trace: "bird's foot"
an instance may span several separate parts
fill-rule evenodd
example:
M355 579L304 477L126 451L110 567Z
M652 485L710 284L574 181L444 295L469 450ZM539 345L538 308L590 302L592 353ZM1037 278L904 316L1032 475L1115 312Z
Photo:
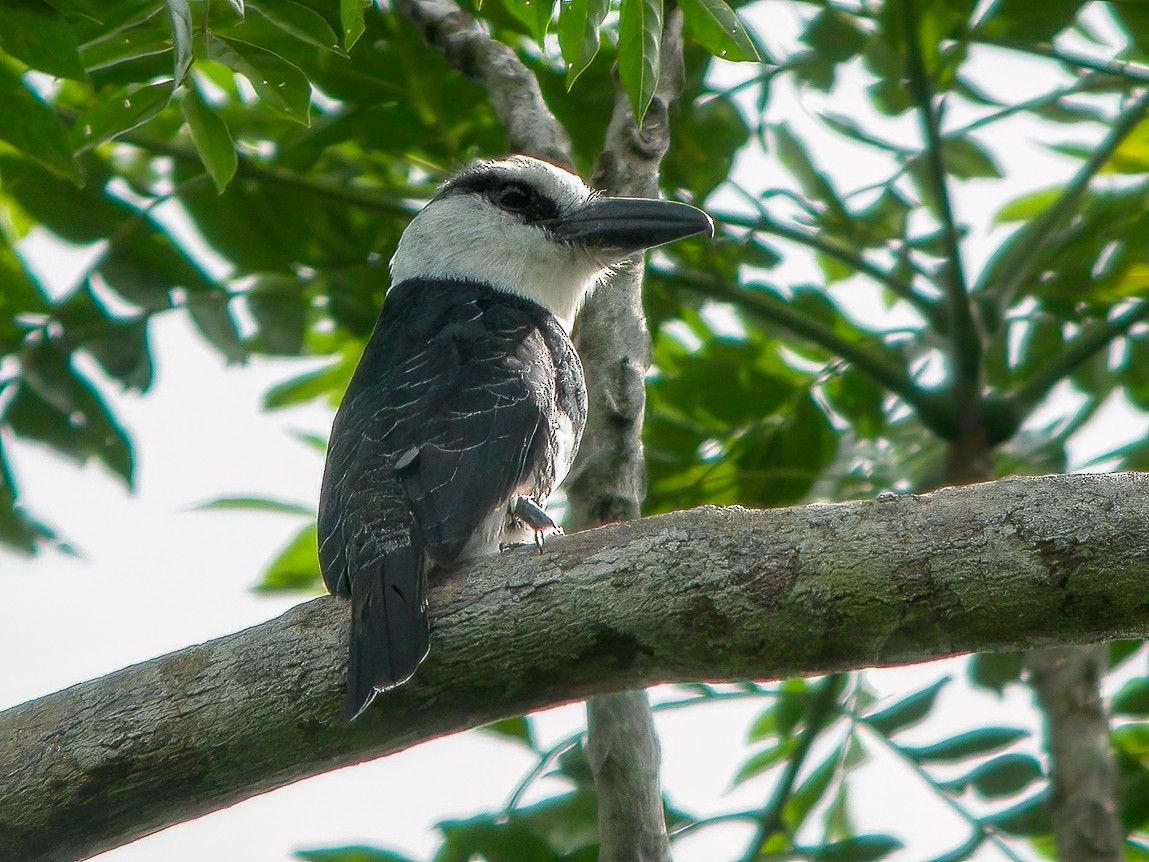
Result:
M511 502L510 509L511 515L531 528L534 532L534 543L541 554L546 538L552 535L562 535L564 531L535 500L527 496L518 496Z

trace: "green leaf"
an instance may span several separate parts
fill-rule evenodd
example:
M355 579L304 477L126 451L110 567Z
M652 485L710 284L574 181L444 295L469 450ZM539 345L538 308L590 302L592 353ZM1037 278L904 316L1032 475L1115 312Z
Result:
M1071 25L1081 7L1085 5L1086 0L1044 0L1040 4L1029 0L997 0L979 25L978 30L990 36L1002 38L1016 38L1031 44L1051 41L1054 36Z
M984 755L1008 746L1029 735L1028 731L1019 728L999 727L985 727L969 731L931 745L919 747L902 747L902 751L911 758L922 763L937 763L954 762L977 756Z
M1044 776L1040 762L1032 755L1017 753L1007 753L979 765L967 775L945 784L946 788L959 792L971 785L983 798L996 798L1015 795L1034 782L1042 780Z
M633 107L636 126L641 128L643 119L657 89L661 70L661 43L663 27L663 0L621 0L619 27L618 60L619 77Z
M229 363L240 363L246 360L248 351L234 318L231 313L229 299L225 294L195 294L187 298L186 307L196 327L207 340L221 352Z
M822 390L834 413L850 423L859 438L877 440L886 427L885 403L887 398L887 390L870 375L850 365L827 380Z
M531 35L541 47L552 18L554 0L503 0L504 5L514 18L524 25Z
M270 5L247 3L248 8L258 13L281 30L306 43L328 50L342 53L338 37L323 16L303 4L287 0L274 0Z
M182 84L187 75L193 61L193 26L191 10L188 0L165 0L171 22L174 51L173 77L175 86Z
M763 711L753 723L748 732L748 742L754 742L774 737L789 738L804 716L809 703L808 688L804 680L786 680L783 685L776 702Z
M260 592L293 591L305 591L314 592L322 589L322 577L319 569L317 527L313 522L301 529L270 565L256 589Z
M889 737L925 719L933 707L942 688L950 682L950 677L945 677L881 710L863 717L862 721L883 736Z
M154 368L148 340L148 321L145 316L135 320L113 321L91 333L80 342L82 347L94 357L107 374L117 380L126 388L141 392L148 390L153 382Z
M504 738L508 738L521 743L531 750L537 752L538 748L534 736L533 725L529 716L519 716L497 721L477 728L483 732Z
M40 343L27 347L20 356L22 372L15 394L8 406L5 417L12 430L20 436L44 443L63 455L81 464L93 457L102 462L130 488L133 484L134 458L130 441L93 384L72 367L69 353L56 344Z
M1140 640L1119 640L1108 643L1109 658L1108 663L1108 669L1113 670L1128 659L1136 655L1144 645L1144 642Z
M223 497L197 505L192 508L201 511L218 510L228 510L261 511L304 516L310 518L315 517L315 512L312 507L301 504L261 497Z
M1114 748L1137 759L1144 764L1149 757L1149 723L1130 723L1114 729L1111 733L1111 738Z
M352 48L365 31L364 11L371 5L371 0L340 0L340 10L341 24L343 28L343 47L345 52L350 52Z
M872 862L885 858L903 847L902 842L892 836L884 835L867 835L850 838L815 848L803 848L801 852L803 857L818 862Z
M970 658L969 671L970 679L976 686L996 692L999 696L1003 694L1005 687L1020 680L1024 662L1022 654L1017 652L1007 652L1003 653L979 653Z
M321 454L327 453L328 441L326 437L321 435L298 431L294 431L289 434L298 441Z
M593 60L599 49L599 30L610 7L610 0L564 0L560 5L558 36L561 52L567 67L566 84L568 91Z
M40 165L67 179L78 183L80 176L68 138L68 132L55 112L30 90L4 64L0 63L0 101L3 105L4 120L0 124L0 139Z
M947 137L942 140L942 158L945 169L959 179L986 178L999 179L1004 176L989 152L969 137Z
M24 261L15 251L0 230L0 285L4 285L0 292L0 356L16 351L24 342L26 327L19 322L25 315L47 316L50 308L43 290L36 277L27 267ZM5 384L0 380L0 394Z
M1114 714L1134 716L1149 716L1149 679L1142 677L1127 681L1115 696L1112 703L1112 710Z
M161 81L141 86L134 84L99 93L90 110L80 118L75 127L75 143L78 148L89 149L142 125L160 113L170 101L174 91L172 81Z
M60 14L44 3L33 0L3 0L0 4L0 44L5 52L33 68L53 76L81 80L87 77L78 52L76 39L70 26ZM5 103L5 125L12 122Z
M337 403L337 399L345 392L356 367L361 353L361 346L350 342L337 361L313 371L306 372L274 386L264 396L264 409L272 410L325 398Z
M850 220L844 204L838 195L833 185L822 171L814 163L805 144L784 123L771 127L778 158L786 169L795 177L806 199L824 203L829 209L831 214L844 224Z
M817 765L793 792L785 806L785 820L790 834L797 833L808 816L824 797L838 775L842 756L841 747L832 751L818 766Z
M819 55L834 63L842 63L857 55L866 44L867 35L858 25L853 15L838 9L826 8L813 17L802 36L802 41L813 49Z
M5 454L2 437L0 439L0 543L9 549L25 556L35 555L40 542L56 539L53 531L27 514L20 503L16 485Z
M724 0L683 0L682 7L688 32L695 38L713 55L729 61L761 62L762 57L754 41L740 17Z
M191 136L205 168L214 181L218 191L221 195L236 172L238 161L234 143L225 122L204 100L194 82L189 82L184 89L181 104L183 115L188 124Z
M150 19L144 23L125 30L113 30L85 43L80 50L81 61L88 72L93 73L113 68L122 64L168 53L173 50L171 28L157 20Z
M302 851L295 851L294 856L306 862L416 862L418 861L399 853L366 846L347 846L344 847Z
M1120 143L1102 170L1102 174L1142 174L1149 173L1149 122L1142 122L1133 129Z
M1053 826L1049 804L1049 792L1044 790L1008 809L982 818L981 822L989 827L1012 835L1029 836L1046 835L1052 832Z
M795 746L792 740L786 739L775 745L770 746L757 752L744 762L732 780L732 787L736 787L785 761L793 751Z
M179 287L191 294L205 294L215 289L213 283L173 240L154 225L141 219L128 226L123 224L100 262L99 273L113 290L126 299L147 310L163 310L171 307L171 291Z
M281 355L299 355L303 350L306 327L308 302L302 291L303 284L298 280L269 275L260 277L257 281L244 295L247 306L255 321L258 329L257 348L264 352Z
M236 39L210 34L207 42L208 56L212 59L224 64L234 71L244 75L260 98L261 102L276 112L305 126L310 125L310 83L307 77L298 67L272 52L258 46Z

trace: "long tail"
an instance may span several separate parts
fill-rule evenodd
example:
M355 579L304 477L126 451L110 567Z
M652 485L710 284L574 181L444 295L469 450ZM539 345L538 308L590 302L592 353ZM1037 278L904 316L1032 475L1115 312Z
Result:
M421 542L413 541L406 547L392 550L354 572L351 587L353 619L344 713L349 720L354 720L368 707L378 693L399 686L408 681L429 651L429 623L426 607L426 559Z

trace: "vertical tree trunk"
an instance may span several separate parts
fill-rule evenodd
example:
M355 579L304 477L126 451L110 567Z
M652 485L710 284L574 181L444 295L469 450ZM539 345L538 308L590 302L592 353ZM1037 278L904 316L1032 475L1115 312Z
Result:
M1108 646L1099 645L1084 647L1064 647L1028 651L1025 665L1045 716L1047 746L1051 757L1053 792L1051 801L1059 859L1075 862L1118 862L1123 859L1123 831L1118 815L1115 765L1109 742L1108 718L1100 693L1100 681L1108 666Z
M645 407L645 376L651 360L651 343L641 302L642 270L638 265L620 273L592 297L580 321L577 339L587 379L590 401L588 424L569 488L571 523L575 530L638 517L647 486L641 434ZM646 694L640 691L588 700L588 750L599 798L600 862L663 862L670 858L659 780L660 753ZM612 119L592 184L614 195L658 197L660 163L670 144L668 109L683 87L681 10L668 7L663 37L660 84L640 129L624 92L618 87Z
M1108 718L1099 686L1108 664L1108 647L1100 645L1029 650L1025 656L1025 669L1045 719L1045 746L1050 755L1052 790L1050 801L1058 859L1067 862L1121 862L1123 858L1123 829L1119 818L1115 763L1110 746ZM951 442L947 456L947 482L957 485L994 479L993 453L982 428Z

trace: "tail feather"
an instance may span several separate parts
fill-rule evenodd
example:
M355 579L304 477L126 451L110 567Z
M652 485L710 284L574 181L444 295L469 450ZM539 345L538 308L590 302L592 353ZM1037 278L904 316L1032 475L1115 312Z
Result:
M345 703L344 709L346 717L353 720L369 706L378 692L396 687L408 681L429 651L429 621L426 609L426 559L420 542L413 542L406 547L393 550L355 571L351 585L353 621Z

